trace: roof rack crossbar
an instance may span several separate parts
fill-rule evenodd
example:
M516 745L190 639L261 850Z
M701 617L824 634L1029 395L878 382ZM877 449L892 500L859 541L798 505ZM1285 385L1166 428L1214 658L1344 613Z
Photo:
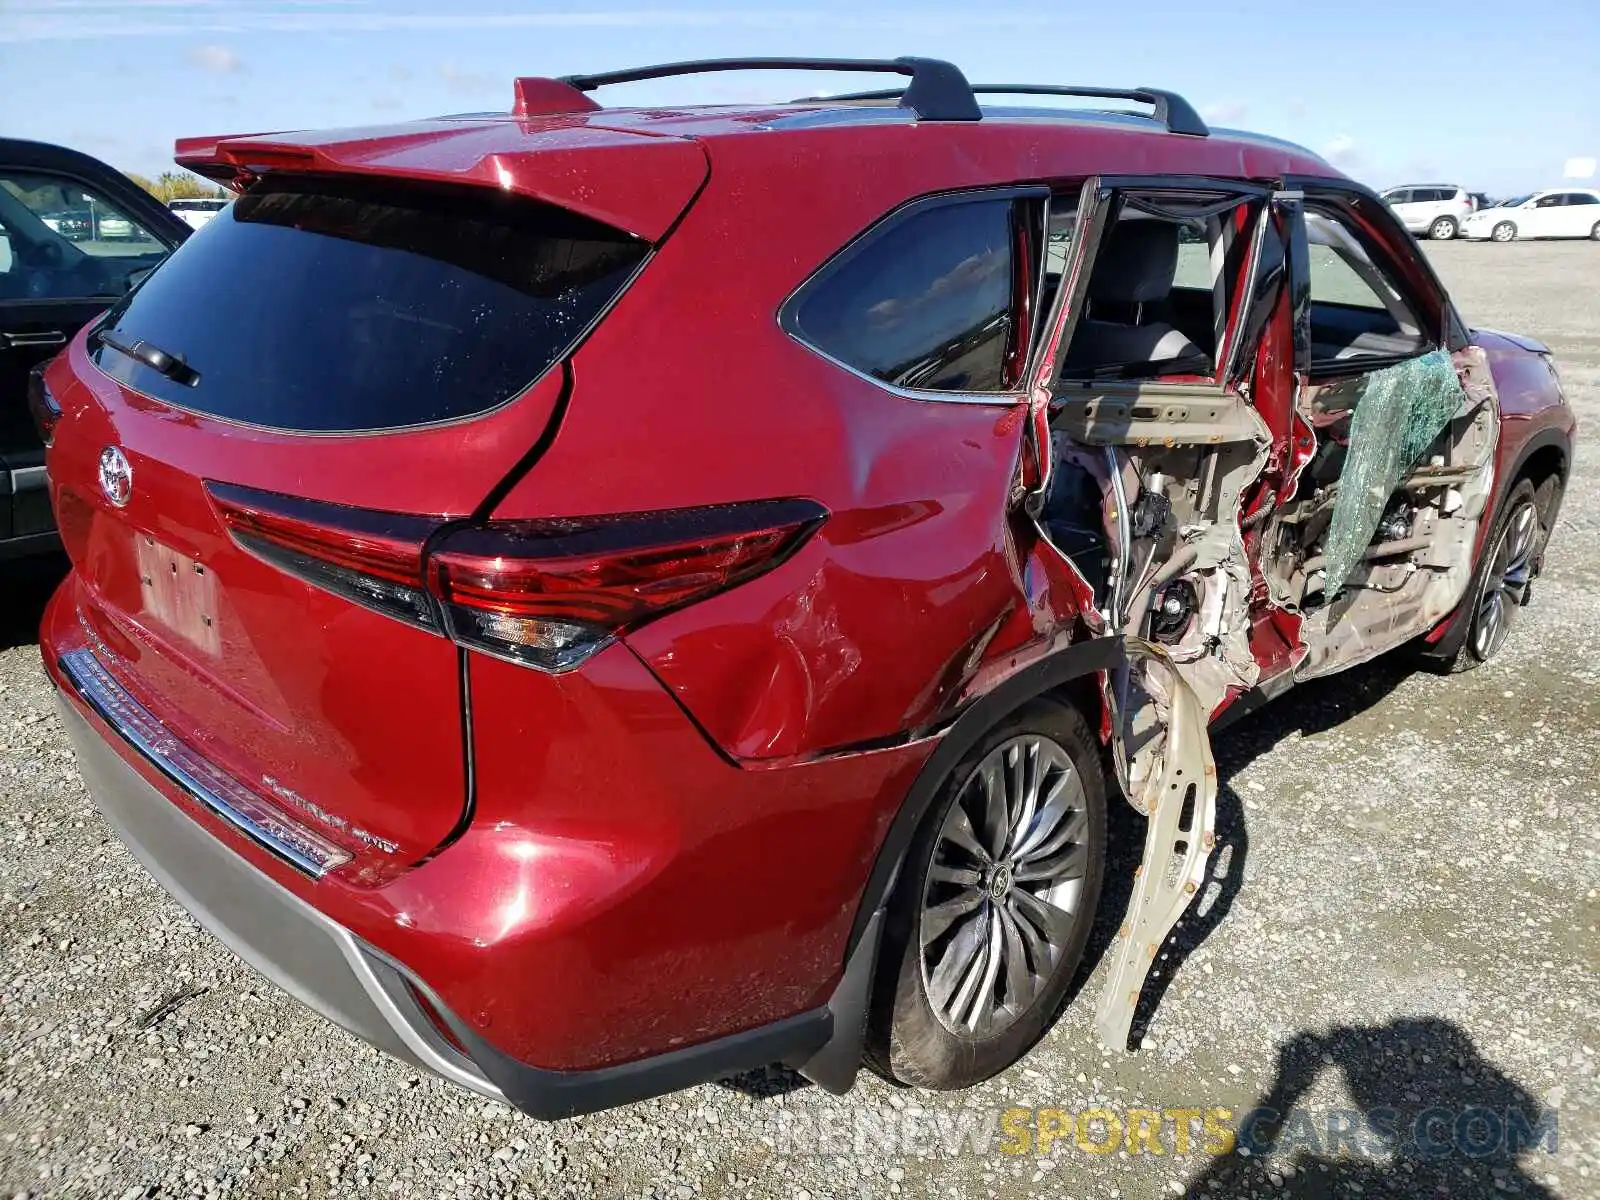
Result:
M588 75L561 76L560 82L584 93L609 85L684 75L741 70L791 70L886 73L909 76L908 86L885 93L883 98L897 100L900 107L910 110L921 121L978 121L983 116L965 76L955 65L942 60L914 57L890 59L863 59L767 57L762 58L690 60Z
M1119 89L1066 85L982 84L969 87L974 96L987 94L1040 95L1127 100L1152 105L1154 119L1160 121L1170 132L1202 137L1209 136L1209 127L1184 97L1171 91L1152 88ZM893 89L827 96L806 97L797 102L829 100L847 102L897 99L902 93Z

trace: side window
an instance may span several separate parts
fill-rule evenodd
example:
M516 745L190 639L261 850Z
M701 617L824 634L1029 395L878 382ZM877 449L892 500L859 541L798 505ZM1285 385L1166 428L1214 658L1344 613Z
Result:
M1543 208L1560 207L1566 203L1566 198L1564 194L1551 194L1538 199L1535 204L1535 208Z
M1410 189L1400 188L1392 191L1386 194L1385 199L1392 204L1399 204L1412 202L1414 192Z
M861 240L804 287L789 304L784 322L798 338L830 357L889 385L950 393L1004 391L1015 299L1013 201L1009 198L947 203L912 213Z
M1581 205L1600 205L1600 196L1588 193L1573 193L1568 195L1567 200L1567 204L1572 206Z
M8 264L0 270L0 300L39 300L84 299L120 296L144 272L164 259L170 248L117 205L72 179L48 174L0 169L0 223L8 252L0 256Z
M1234 297L1248 248L1248 201L1215 195L1170 195L1153 192L1121 195L1101 237L1060 375L1065 380L1094 381L1216 374Z
M1049 200L1044 243L1043 269L1040 273L1038 298L1035 307L1035 340L1041 337L1050 318L1063 275L1068 269L1078 228L1078 194L1056 193Z
M1420 354L1431 348L1420 322L1389 274L1335 208L1308 208L1305 218L1309 255L1310 315L1313 369L1371 368Z

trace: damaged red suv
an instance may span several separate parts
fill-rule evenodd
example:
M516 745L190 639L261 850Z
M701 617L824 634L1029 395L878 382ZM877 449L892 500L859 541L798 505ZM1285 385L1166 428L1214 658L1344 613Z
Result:
M74 567L45 615L43 648L91 795L135 855L206 927L302 1001L392 1053L544 1118L595 1110L778 1060L839 1091L863 1063L906 1084L957 1088L1006 1068L1042 1037L1079 968L1099 897L1112 795L1147 817L1145 853L1097 1017L1105 1040L1123 1046L1147 966L1205 877L1217 785L1207 729L1290 687L1404 646L1443 668L1492 658L1531 589L1571 462L1574 422L1544 346L1465 326L1415 244L1380 199L1295 145L1207 127L1178 95L970 83L949 63L721 60L583 77L517 80L514 111L356 130L184 140L177 160L238 190L238 199L73 343L44 376L53 502ZM897 72L903 88L760 107L602 109L589 93L628 80L748 67ZM1028 107L1028 94L1109 99L1138 112Z

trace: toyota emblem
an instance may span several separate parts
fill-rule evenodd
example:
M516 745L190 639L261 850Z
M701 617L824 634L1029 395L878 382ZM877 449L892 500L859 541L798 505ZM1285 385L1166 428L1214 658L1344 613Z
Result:
M115 446L108 446L102 451L99 461L99 481L103 492L114 506L121 507L126 505L131 495L132 469L123 451Z

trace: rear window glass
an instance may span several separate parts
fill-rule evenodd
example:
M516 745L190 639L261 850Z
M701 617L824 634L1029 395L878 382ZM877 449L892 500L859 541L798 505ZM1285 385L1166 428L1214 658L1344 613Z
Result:
M905 217L863 240L809 283L785 318L796 335L829 356L881 381L901 387L940 391L973 392L1003 390L1013 291L1011 201L999 199L946 204Z
M125 384L179 407L245 423L309 433L400 428L485 413L523 390L563 355L625 284L648 250L645 242L563 210L496 192L292 177L263 180L213 219L108 315L104 326L124 346L140 342L182 359L189 369L172 378L98 341L92 353L101 369Z

